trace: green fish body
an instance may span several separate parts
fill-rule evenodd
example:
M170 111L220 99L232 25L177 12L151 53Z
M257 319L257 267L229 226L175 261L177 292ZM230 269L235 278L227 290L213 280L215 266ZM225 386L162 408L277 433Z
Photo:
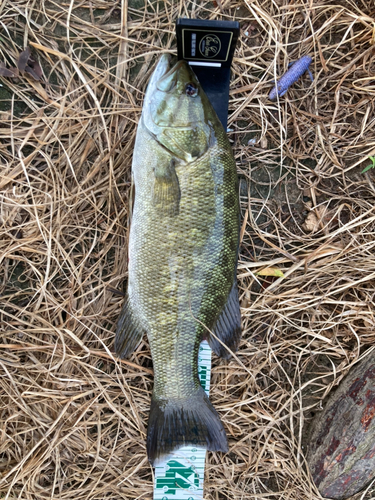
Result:
M185 61L179 61L171 68L170 57L164 54L156 67L149 83L137 132L132 169L135 192L129 240L129 274L126 300L118 321L115 345L116 352L123 358L132 353L146 332L150 344L155 378L148 426L147 451L151 464L160 456L186 444L201 445L212 451L228 451L228 446L223 425L199 382L197 364L198 351L201 340L205 336L216 354L226 359L237 347L241 336L240 315L236 275L239 234L239 211L238 182L234 158L225 131L193 72Z

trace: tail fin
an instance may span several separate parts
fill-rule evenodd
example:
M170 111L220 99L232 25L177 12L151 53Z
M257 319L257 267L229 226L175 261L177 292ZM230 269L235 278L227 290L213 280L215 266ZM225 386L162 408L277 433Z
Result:
M152 465L158 457L169 453L182 446L190 444L204 447L211 451L228 451L228 445L225 431L218 415L201 386L200 385L196 392L185 400L174 400L168 401L152 398L148 427L147 444L147 451L149 460Z

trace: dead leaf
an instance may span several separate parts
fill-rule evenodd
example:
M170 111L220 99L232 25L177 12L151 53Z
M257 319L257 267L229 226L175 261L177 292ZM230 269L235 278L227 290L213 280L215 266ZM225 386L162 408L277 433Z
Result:
M308 232L315 233L319 228L319 221L314 212L310 212L307 216L304 223L302 224L302 228Z
M24 51L20 53L17 63L17 66L21 71L25 71L26 66L28 62L30 55L31 55L29 46Z
M315 208L315 210L310 212L307 216L304 223L302 225L303 229L308 232L314 233L323 227L323 223L325 219L328 214L327 206L322 206ZM306 204L311 206L311 202Z
M11 67L12 68L7 68L4 63L0 61L0 74L1 76L14 78L19 76L19 72L17 68Z
M20 53L18 61L17 60L17 65L20 71L24 71L32 76L37 81L41 79L42 75L42 69L38 62L31 56L30 48L28 46L24 51Z
M31 75L36 81L40 80L41 75L37 74L40 72L38 71L37 73L36 68L35 68L29 65L27 65L25 69L25 71Z
M283 272L279 269L271 267L267 267L255 273L256 274L262 276L268 276L279 277L283 278L284 276Z

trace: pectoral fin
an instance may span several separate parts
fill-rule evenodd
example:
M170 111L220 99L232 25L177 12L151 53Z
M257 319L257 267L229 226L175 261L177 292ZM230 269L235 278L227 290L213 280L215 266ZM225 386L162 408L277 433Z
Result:
M135 317L130 304L128 296L127 296L119 317L117 324L115 343L114 348L116 353L122 358L128 357L136 348L142 339L144 332Z
M213 351L219 356L228 359L231 355L229 351L224 347L227 346L232 352L236 352L241 336L241 322L240 307L239 303L237 282L235 280L225 305L219 317L213 330L214 336L210 335L208 339L209 344Z
M172 159L169 164L166 164L156 167L154 172L155 176L152 196L154 204L161 212L161 213L173 216L179 214L180 194L180 188L178 179L175 168L175 161Z

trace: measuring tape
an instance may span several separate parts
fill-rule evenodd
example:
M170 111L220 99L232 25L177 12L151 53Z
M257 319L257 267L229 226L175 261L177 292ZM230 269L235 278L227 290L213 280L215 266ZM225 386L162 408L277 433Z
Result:
M154 500L203 500L203 487L206 452L205 448L197 446L188 445L181 448L157 461L155 467ZM200 344L198 359L198 373L201 384L207 395L209 395L211 367L211 356L212 352L206 340Z

